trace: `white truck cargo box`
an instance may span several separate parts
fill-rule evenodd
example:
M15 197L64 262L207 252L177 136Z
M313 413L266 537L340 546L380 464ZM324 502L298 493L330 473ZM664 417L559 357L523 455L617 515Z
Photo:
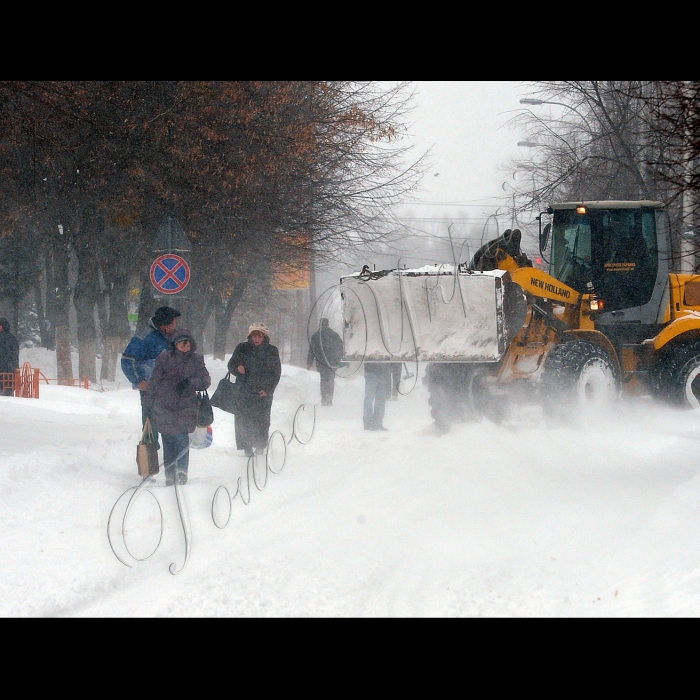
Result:
M524 321L525 300L521 288L510 280L509 273L498 270L490 272L455 272L454 266L442 265L410 270L393 270L358 273L341 278L341 291L345 361L363 361L498 362L505 352L511 337ZM506 322L509 305L515 312L509 318L519 318L520 325Z

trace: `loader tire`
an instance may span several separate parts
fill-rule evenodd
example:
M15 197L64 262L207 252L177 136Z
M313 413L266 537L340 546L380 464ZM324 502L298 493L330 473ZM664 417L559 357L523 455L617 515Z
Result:
M664 402L685 409L695 409L700 408L700 340L690 343L680 345L668 351L661 357L652 373L651 380L652 396Z
M574 340L554 346L546 361L542 378L541 390L545 412L548 417L570 419L578 412L592 412L611 405L617 398L619 391L619 380L616 374L614 363L607 352L597 344L582 340Z
M429 365L426 377L429 391L429 404L431 408L430 412L438 432L447 433L453 423L471 421L480 421L483 414L479 399L480 395L478 383L478 376L481 370L478 366L472 364L450 363L436 363Z

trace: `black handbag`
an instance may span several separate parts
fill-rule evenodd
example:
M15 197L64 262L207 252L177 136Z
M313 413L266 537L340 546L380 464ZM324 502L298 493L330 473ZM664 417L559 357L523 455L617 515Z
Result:
M214 420L214 415L211 400L206 390L197 392L198 398L196 424L200 427L207 427L212 425Z
M235 414L238 407L239 383L230 381L231 372L228 372L225 377L220 380L216 390L212 396L210 401L212 406L217 407L226 412Z

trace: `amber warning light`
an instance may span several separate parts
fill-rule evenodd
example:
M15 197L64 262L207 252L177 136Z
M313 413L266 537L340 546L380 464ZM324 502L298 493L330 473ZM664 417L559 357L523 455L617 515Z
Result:
M586 213L586 207L584 206L578 206L576 210L578 214L580 214L582 215Z

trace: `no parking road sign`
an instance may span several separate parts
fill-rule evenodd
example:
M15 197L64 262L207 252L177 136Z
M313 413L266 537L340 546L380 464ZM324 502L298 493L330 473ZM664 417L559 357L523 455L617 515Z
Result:
M176 294L182 292L186 287L190 280L190 269L188 263L180 256L172 253L168 253L157 258L153 263L150 270L150 279L155 289L164 294Z

